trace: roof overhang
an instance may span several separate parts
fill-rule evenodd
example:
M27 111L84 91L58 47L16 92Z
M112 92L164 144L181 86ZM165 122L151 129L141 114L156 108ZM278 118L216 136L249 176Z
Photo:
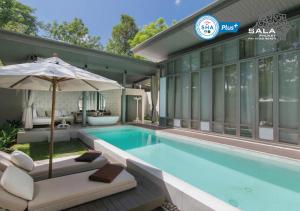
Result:
M38 37L34 37L8 31L0 30L0 60L6 65L28 62L32 56L43 57L45 58L53 56L53 53L57 53L60 58L73 65L82 68L87 66L87 70L100 75L122 83L122 75L126 70L127 74L127 84L130 84L148 77L156 72L158 67L156 63L140 60L125 56L121 56L108 53L101 51L84 48L57 41Z
M227 0L220 0L214 2L206 7L186 18L162 32L145 41L132 49L134 53L147 59L156 62L160 62L168 58L169 55L184 49L189 48L205 41L200 39L195 33L194 28L194 22L200 15L209 14L215 16L220 21L235 21L240 22L241 28L249 26L257 21L260 16L272 9L272 10L280 12L286 12L293 9L299 8L300 4L299 0Z

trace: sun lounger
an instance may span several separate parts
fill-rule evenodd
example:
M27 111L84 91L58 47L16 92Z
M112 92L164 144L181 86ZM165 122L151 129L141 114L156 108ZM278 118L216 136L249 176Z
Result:
M137 184L135 178L124 169L111 183L94 182L89 180L89 176L98 170L94 170L65 176L45 180L34 183L34 196L32 201L28 201L15 196L7 192L0 186L0 207L11 210L19 211L27 209L30 211L37 211L41 210L46 211L51 211L60 210L68 208L114 194L134 188ZM2 173L0 171L0 179Z
M107 164L107 160L104 156L100 156L92 162L77 162L72 158L65 159L56 161L54 159L53 166L53 177L58 177L67 175L72 174L88 171L101 168L102 167L106 164ZM44 164L38 164L38 162L35 162L35 166L33 170L27 173L35 180L33 181L38 181L43 180L48 178L48 163ZM0 165L2 169L0 170L4 171L4 167L14 165L13 163L8 160L10 155L6 153L2 152L0 154Z

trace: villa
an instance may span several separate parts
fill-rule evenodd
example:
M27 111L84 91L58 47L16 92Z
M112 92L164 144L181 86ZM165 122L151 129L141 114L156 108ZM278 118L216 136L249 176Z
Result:
M55 161L62 164L54 164L54 174L56 178L47 179L45 161L35 162L37 170L31 169L28 174L34 179L35 185L42 192L45 187L50 188L44 194L54 194L57 190L50 185L66 185L65 192L48 202L39 192L32 200L17 198L21 208L32 210L168 210L168 206L176 206L178 210L214 210L223 211L290 210L300 210L300 78L300 0L250 0L218 0L135 47L132 51L146 60L141 60L80 47L57 41L0 30L0 59L4 66L36 61L40 58L52 57L54 53L71 65L118 82L124 89L90 91L58 92L56 98L54 142L71 142L78 139L86 147L102 153L97 163L79 164L72 158L61 158ZM29 122L17 133L17 144L32 144L50 141L49 126L51 122L51 92L47 91L5 89L0 87L0 125L9 120L21 121L24 109L30 107L32 115ZM219 33L212 39L201 39L196 32L195 23L202 15L210 14L220 22L239 22L238 32ZM94 185L86 178L94 171L108 163L120 164L125 168L110 185ZM269 39L276 30L283 34L283 38ZM72 195L71 185L78 185L78 195ZM280 22L280 28L269 29ZM5 204L0 195L0 208ZM0 152L0 171L2 159ZM87 180L81 183L83 176ZM0 185L0 194L4 193ZM85 193L91 197L82 197Z

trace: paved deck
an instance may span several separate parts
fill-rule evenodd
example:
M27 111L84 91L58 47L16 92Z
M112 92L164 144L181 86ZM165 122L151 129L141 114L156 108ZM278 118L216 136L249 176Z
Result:
M93 201L82 205L77 206L66 210L71 211L130 211L147 211L156 209L160 207L165 200L165 196L163 192L159 187L149 180L144 177L134 174L135 177L138 183L137 187L131 190L126 191Z

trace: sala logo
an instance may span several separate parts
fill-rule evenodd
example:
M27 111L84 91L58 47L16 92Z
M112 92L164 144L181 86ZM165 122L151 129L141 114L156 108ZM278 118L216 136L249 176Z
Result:
M255 29L253 28L249 28L249 33L252 34L276 34L275 30L272 28L269 30L268 30L264 28L260 29L260 28Z

